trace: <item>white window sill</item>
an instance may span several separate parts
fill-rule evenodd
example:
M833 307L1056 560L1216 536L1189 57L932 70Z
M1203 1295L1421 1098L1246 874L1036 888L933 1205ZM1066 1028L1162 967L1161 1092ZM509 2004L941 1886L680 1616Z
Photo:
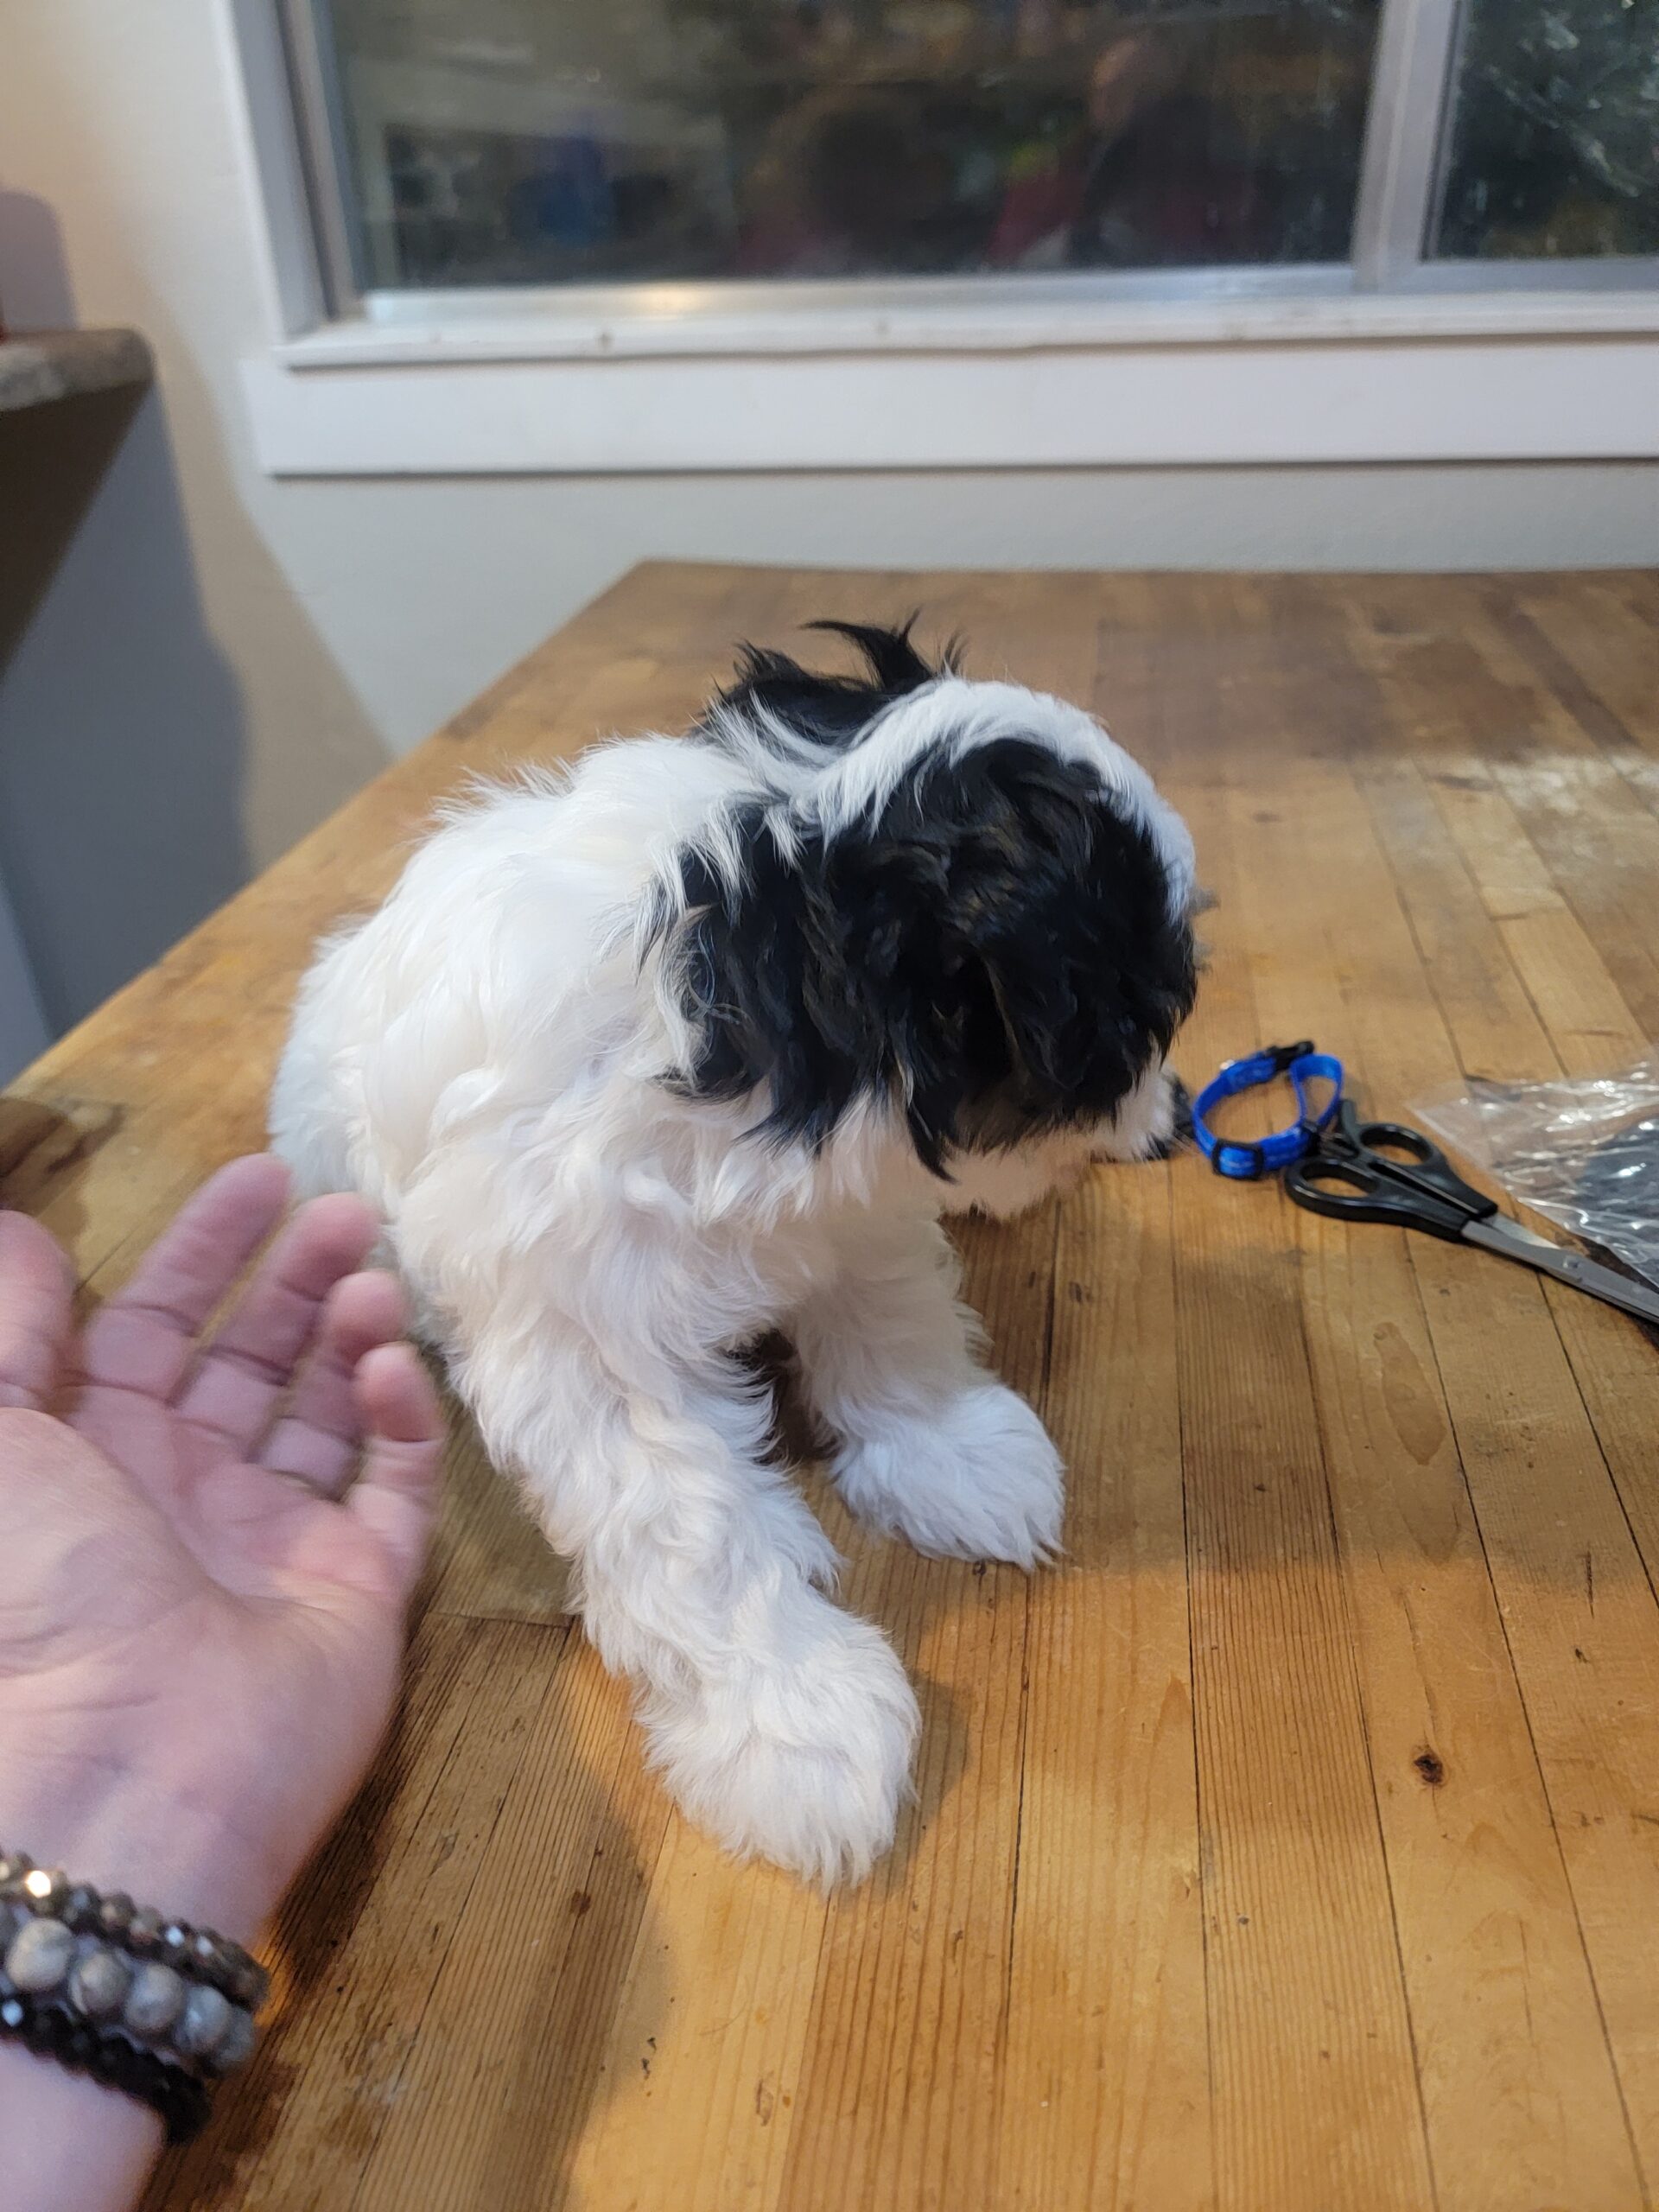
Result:
M1197 298L1179 282L1081 296L1073 280L1023 282L1012 297L997 283L896 287L869 285L650 285L566 296L445 293L371 296L363 312L279 343L275 358L294 368L518 361L919 353L1014 353L1156 346L1225 346L1465 337L1659 334L1659 289L1357 292L1331 283L1337 272L1306 271L1300 294L1284 289L1296 272L1274 271L1271 294L1241 278Z
M1040 284L997 301L957 285L882 298L869 288L821 289L809 303L734 287L629 292L626 315L598 296L541 308L454 296L397 301L290 339L244 368L260 463L274 475L742 471L1639 458L1659 456L1659 291L1423 292L1380 296L1312 289L1300 296L1090 298Z

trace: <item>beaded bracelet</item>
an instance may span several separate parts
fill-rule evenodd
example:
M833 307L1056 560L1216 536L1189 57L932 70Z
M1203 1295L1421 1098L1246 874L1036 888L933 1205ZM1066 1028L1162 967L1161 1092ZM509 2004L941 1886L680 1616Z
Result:
M55 1871L36 1868L25 1854L0 1853L0 2031L156 2107L169 2128L188 2124L193 2133L207 2114L205 2081L245 2065L256 2043L254 2012L269 1993L269 1976L242 1947L211 1931L135 1906L123 1892L105 1897Z
M157 1957L182 1972L212 1984L233 2002L257 2012L269 1994L269 1977L243 1947L209 1930L197 1930L182 1920L168 1920L151 1908L137 1908L124 1891L103 1897L86 1885L72 1885L62 1873L36 1867L25 1853L0 1852L0 1901L18 1903L37 1915L58 1918L74 1933L99 1936L139 1958Z
M210 2110L209 2092L196 2077L113 2031L101 2031L68 2009L14 1993L0 1999L0 2039L18 2040L32 2051L150 2107L160 2116L168 2145L186 2143L200 2132Z

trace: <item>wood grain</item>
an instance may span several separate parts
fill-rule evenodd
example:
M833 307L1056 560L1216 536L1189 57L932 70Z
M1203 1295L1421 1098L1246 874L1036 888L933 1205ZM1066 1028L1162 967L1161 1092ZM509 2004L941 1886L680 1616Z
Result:
M801 1478L848 1559L847 1599L891 1632L917 1678L927 1725L915 1801L893 1855L861 1891L826 1897L723 1857L671 1813L645 1767L622 1688L605 1679L569 1617L563 1573L456 1414L444 1524L418 1605L403 1713L373 1777L271 1931L279 1993L270 2038L203 2140L157 2174L147 2212L1632 2212L1659 2183L1659 1352L1629 1320L1484 1255L1295 1213L1274 1192L1220 1184L1194 1160L1110 1171L1016 1226L964 1230L969 1280L1003 1371L1039 1402L1073 1469L1066 1561L1042 1577L922 1560L854 1528L815 1473ZM434 802L470 773L568 755L596 734L683 724L742 635L780 639L810 615L922 616L927 638L966 631L972 666L1091 702L1187 810L1218 906L1201 1004L1179 1056L1191 1077L1268 1038L1312 1032L1346 1058L1361 1096L1396 1111L1443 1084L1596 1071L1636 1055L1659 1023L1659 587L1649 575L1342 579L861 574L653 565L628 578L72 1035L0 1099L0 1194L45 1218L73 1251L86 1301L118 1282L179 1197L223 1157L255 1144L289 998L315 933L381 894Z

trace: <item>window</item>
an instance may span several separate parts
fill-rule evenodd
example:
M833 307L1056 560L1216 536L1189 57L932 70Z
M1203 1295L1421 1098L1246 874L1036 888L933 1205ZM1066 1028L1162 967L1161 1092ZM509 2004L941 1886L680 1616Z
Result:
M1659 53L1652 0L289 0L288 27L306 111L335 303L528 288L1065 276L1082 284L1155 276L1168 289L1445 283L1448 261L1478 288L1497 263L1507 283L1659 254Z
M246 151L264 213L276 342L242 365L256 453L275 475L894 469L1659 457L1659 0L220 0L237 40Z
M1433 253L1504 261L1659 255L1659 13L1645 0L1469 0L1452 79L1449 131L1433 221Z
M500 0L485 30L471 1L334 0L329 22L360 268L375 288L746 277L933 276L1028 270L1185 268L1341 260L1349 249L1377 0L1313 0L1313 4L1086 7L1046 0Z

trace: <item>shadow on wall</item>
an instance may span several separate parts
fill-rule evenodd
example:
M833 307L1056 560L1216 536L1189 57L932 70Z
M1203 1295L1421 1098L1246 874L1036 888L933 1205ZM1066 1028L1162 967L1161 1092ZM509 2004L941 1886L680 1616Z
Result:
M0 563L0 866L48 1026L65 1028L168 945L246 876L238 804L245 745L238 683L207 630L162 408L152 391L136 407L130 392L92 395L0 420L0 503L9 517L7 552ZM73 327L76 308L54 214L31 195L0 192L0 270L15 327Z
M75 108L46 82L40 98L67 119L50 153L74 181L76 221L97 225L99 302L92 312L71 287L55 211L39 195L0 190L0 286L14 329L116 320L135 323L156 353L160 377L94 489L78 530L48 523L32 536L67 539L60 564L34 572L32 617L8 665L0 642L0 863L51 1028L67 1027L154 958L386 765L385 747L251 513L203 359L225 336L181 321L149 275L146 234L127 193L100 183L100 147L73 137ZM8 628L7 593L0 575L0 641ZM12 490L0 458L0 513Z
M239 801L245 747L243 705L236 679L207 630L161 404L148 394L0 679L0 863L49 1027L65 1028L155 957L246 878Z

